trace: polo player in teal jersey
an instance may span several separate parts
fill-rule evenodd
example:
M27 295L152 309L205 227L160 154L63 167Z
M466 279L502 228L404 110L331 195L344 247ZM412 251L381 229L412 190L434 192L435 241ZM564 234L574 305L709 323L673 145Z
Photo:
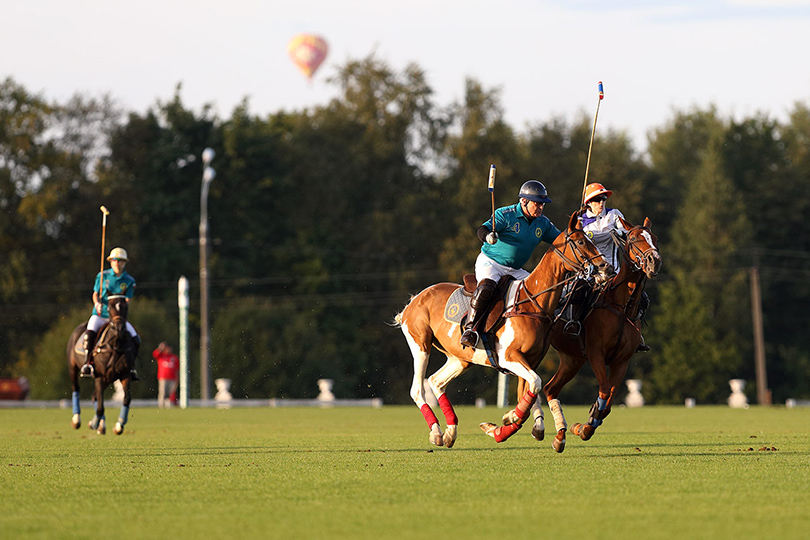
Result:
M92 377L94 373L91 351L99 329L109 320L108 303L108 296L120 295L125 296L128 303L134 295L136 284L135 279L124 270L129 259L126 250L120 247L115 247L111 252L107 259L112 267L103 271L103 291L101 290L102 272L98 273L95 280L92 298L94 305L92 314L87 324L87 329L83 336L83 347L85 355L85 363L80 370L81 377ZM128 332L133 338L135 349L135 357L137 357L140 344L140 338L131 323L127 322L126 327ZM136 370L132 369L129 377L133 380L139 380Z
M544 184L535 180L529 180L523 184L519 192L519 203L495 210L494 216L482 224L477 231L478 238L484 243L475 264L477 287L472 297L467 322L460 340L462 346L475 348L479 338L477 328L482 314L491 299L499 279L507 274L519 280L526 278L530 273L522 268L528 261L537 245L541 242L552 243L561 232L547 217L542 215L544 205L551 202Z

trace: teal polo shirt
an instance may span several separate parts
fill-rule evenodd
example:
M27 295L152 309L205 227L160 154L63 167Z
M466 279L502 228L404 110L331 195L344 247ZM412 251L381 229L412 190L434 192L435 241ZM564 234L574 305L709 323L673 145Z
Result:
M104 270L104 290L100 294L100 302L102 305L101 317L106 319L110 318L107 304L109 296L122 295L129 299L133 298L136 285L135 279L124 270L120 276L116 276L112 268ZM100 287L101 273L97 273L93 289L95 292L99 292ZM95 309L92 313L95 314Z
M495 228L492 227L492 217L482 224L495 232L500 236L494 245L484 243L481 250L488 257L500 264L513 268L522 268L530 258L537 245L541 242L552 243L561 232L545 215L535 218L529 218L525 216L519 203L497 209L495 213Z

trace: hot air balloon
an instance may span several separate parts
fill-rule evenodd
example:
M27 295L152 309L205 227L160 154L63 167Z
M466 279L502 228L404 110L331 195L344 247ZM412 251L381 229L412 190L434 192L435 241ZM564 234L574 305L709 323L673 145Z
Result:
M289 56L296 65L310 80L327 55L328 50L328 46L325 40L319 36L308 34L299 34L292 38L287 47Z

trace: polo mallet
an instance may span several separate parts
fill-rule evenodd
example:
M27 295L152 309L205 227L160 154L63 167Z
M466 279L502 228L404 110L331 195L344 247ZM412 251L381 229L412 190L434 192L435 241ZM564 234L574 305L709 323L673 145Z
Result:
M495 230L495 208L494 187L495 181L496 167L493 163L490 168L488 183L488 189L491 193L492 209L492 222L491 220L492 232L496 231Z
M104 276L103 278L104 266L104 262L106 230L106 223L107 217L109 213L108 209L103 205L99 207L103 214L102 225L101 259L100 279L99 300L100 301L102 297L104 289L103 286Z
M588 153L587 157L586 168L582 193L581 206L584 206L585 190L587 184L591 152L593 144L599 109L602 99L604 98L603 85L602 81L599 81L598 86L598 99L596 111L594 118Z

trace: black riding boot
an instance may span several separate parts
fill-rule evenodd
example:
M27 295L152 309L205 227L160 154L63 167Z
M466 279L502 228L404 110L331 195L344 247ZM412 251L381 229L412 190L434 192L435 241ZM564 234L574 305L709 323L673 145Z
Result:
M138 354L141 342L140 336L135 335L133 338L134 358L136 362ZM139 381L140 379L135 368L130 370L130 381Z
M460 344L464 347L468 347L475 348L479 338L476 328L480 322L481 316L486 309L492 297L497 284L492 279L483 279L478 285L472 297L467 322L463 333L460 340Z
M85 356L85 362L81 368L80 373L81 377L94 377L94 369L92 359L92 349L96 338L97 332L90 330L86 330L82 336L83 342L83 348Z

